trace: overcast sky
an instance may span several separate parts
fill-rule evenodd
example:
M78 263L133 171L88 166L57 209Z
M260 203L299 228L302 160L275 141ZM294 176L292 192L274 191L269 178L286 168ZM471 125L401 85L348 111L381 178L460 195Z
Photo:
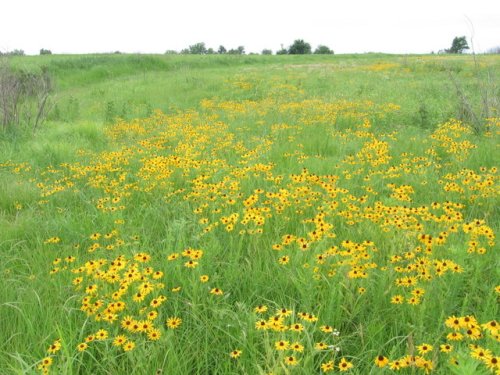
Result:
M243 45L247 52L261 52L264 48L276 51L282 46L287 47L296 39L303 39L314 47L320 44L327 45L337 53L385 52L390 53L428 53L450 47L453 37L465 35L470 43L471 36L476 53L500 45L500 0L421 0L417 1L393 0L307 0L301 1L261 0L63 0L0 0L0 51L22 49L28 54L38 54L41 48L49 49L54 53L126 52L163 53L167 50L180 50L200 41L215 49L222 44L228 49Z

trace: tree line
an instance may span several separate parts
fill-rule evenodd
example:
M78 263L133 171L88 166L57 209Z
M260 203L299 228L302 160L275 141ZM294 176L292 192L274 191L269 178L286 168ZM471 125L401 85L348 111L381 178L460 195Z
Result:
M212 54L219 54L242 55L246 54L245 46L239 46L235 48L227 49L221 44L217 49L206 46L204 42L200 42L192 45L179 51L173 50L167 50L164 54L193 54L197 55ZM274 54L279 55L318 54L334 54L334 51L325 45L320 45L313 51L310 43L305 42L303 39L296 39L287 49L282 45ZM467 40L465 36L456 36L453 40L450 48L438 50L438 53L455 54L461 54L470 49ZM25 52L21 49L15 49L13 50L4 52L0 51L0 56L24 56ZM492 54L500 54L500 45L487 50L485 53ZM51 55L53 51L43 48L39 52L40 55ZM265 55L273 55L272 49L263 49L260 54ZM114 54L119 54L119 51L115 51ZM252 54L259 54L257 53L249 53Z
M246 54L244 46L239 46L236 48L226 49L222 44L217 49L211 48L207 48L204 42L201 42L191 45L187 48L183 49L179 52L174 50L167 50L165 54L195 54L199 55L208 54L226 54L241 55ZM323 45L319 45L313 52L310 44L301 39L297 39L287 48L281 47L281 49L276 51L276 55L291 54L291 55L298 54L332 54L335 52L327 46ZM263 49L261 52L262 55L272 55L273 51L270 49Z

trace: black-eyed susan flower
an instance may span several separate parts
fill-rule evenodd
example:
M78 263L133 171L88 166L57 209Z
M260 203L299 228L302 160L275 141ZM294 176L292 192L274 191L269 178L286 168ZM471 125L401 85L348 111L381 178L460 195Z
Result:
M424 355L432 351L433 350L433 346L428 344L425 344L425 343L416 347L420 355Z
M451 316L445 320L445 325L450 328L452 329L457 330L461 328L461 322L459 318L454 316Z
M391 298L391 303L394 304L402 304L404 301L404 297L400 295L396 295Z
M95 335L96 340L104 340L108 338L108 331L104 329L101 329L97 331Z
M491 358L493 355L493 353L488 349L480 347L478 347L470 351L470 353L471 357L476 359L479 360L484 361L488 358Z
M276 342L275 343L275 349L279 351L283 351L288 349L289 347L289 342L284 340L280 340Z
M398 370L402 368L402 365L400 361L399 360L395 360L389 363L390 370Z
M335 369L335 365L334 361L331 360L327 362L321 364L321 370L326 373L327 372L333 371Z
M303 352L304 348L304 346L298 342L295 342L290 344L290 349L296 352Z
M338 365L339 371L343 372L348 370L353 367L353 364L345 359L346 358L341 358L341 359Z
M479 328L469 328L464 332L466 337L471 340L477 340L481 338L482 336L481 332Z
M269 308L265 305L259 305L254 308L254 312L257 313L261 314L266 312L268 309Z
M264 330L268 328L268 323L264 320L260 320L255 323L255 328L258 330Z
M182 319L177 317L170 317L172 318L168 318L166 324L168 328L172 329L176 329L181 325L182 321Z
M167 257L168 262L169 261L172 261L177 259L179 256L179 254L177 253L173 253L171 254Z
M223 295L225 293L219 288L213 288L212 290L211 288L210 294L216 295L219 296Z
M124 335L117 335L113 340L113 345L116 346L121 346L125 344L127 342L128 338Z
M325 333L332 333L333 331L333 327L332 327L328 325L324 325L320 327L320 330Z
M453 341L459 341L463 340L464 336L459 332L451 332L446 336L448 340Z
M209 276L207 275L201 275L199 279L200 279L200 282L205 283L209 281Z
M328 349L328 345L326 343L322 342L315 343L315 346L314 346L316 350L324 350Z
M161 335L161 331L159 329L155 328L149 328L147 331L147 335L148 339L152 341L156 341L160 339Z
M152 310L147 313L147 318L150 322L151 321L155 320L158 316L158 312L156 310Z
M134 341L128 340L122 347L125 352L132 351L135 347L136 345Z
M47 350L48 353L50 354L54 354L58 352L61 348L61 341L59 340L55 340L49 347Z
M286 256L282 256L278 259L278 263L282 265L284 265L288 264L290 260L289 256L288 256L284 255Z
M389 359L387 357L380 355L376 357L374 361L376 366L380 368L384 367L389 363Z
M440 345L440 351L444 353L451 353L449 352L453 351L453 346L447 343Z
M293 356L287 356L285 359L285 364L289 366L294 366L298 365L299 362L297 358Z
M79 352L83 352L84 351L88 348L88 344L84 342L82 343L81 343L77 345L77 349Z
M293 323L295 324L290 325L289 330L291 331L298 332L302 332L304 330L304 326L302 324L298 323Z
M234 350L230 352L230 357L234 359L236 359L240 357L242 353L242 351L237 349Z
M490 357L485 359L484 362L488 369L489 369L498 373L500 368L500 358L497 356L492 356Z
M51 357L46 357L42 359L40 364L40 368L47 368L51 366L53 362L53 358Z

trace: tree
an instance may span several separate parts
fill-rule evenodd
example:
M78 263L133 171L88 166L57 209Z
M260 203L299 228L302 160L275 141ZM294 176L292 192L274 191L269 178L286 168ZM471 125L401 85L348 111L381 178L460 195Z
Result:
M0 56L24 56L25 54L24 50L20 49L16 49L12 51L8 51L3 53L0 51Z
M207 53L207 49L205 45L205 43L201 42L193 45L189 46L189 53L192 54L205 54Z
M263 55L272 55L272 50L268 49L263 49L261 53Z
M245 54L245 50L244 46L240 46L236 48L238 49L231 49L226 53L230 54L241 55Z
M310 44L301 39L298 39L294 41L294 43L289 47L288 52L290 54L310 54L311 52L311 48Z
M498 47L493 47L487 50L487 53L492 54L500 54L500 46L496 46Z
M470 49L469 47L465 36L460 36L462 37L455 37L452 42L450 49L444 50L448 53L457 54L462 54L464 50Z
M334 51L332 50L328 47L323 45L319 45L314 52L314 54L334 54Z
M218 53L221 54L225 54L227 52L226 48L222 45L220 45L218 49Z
M283 55L288 54L288 50L281 45L281 49L276 52L277 55Z
M39 54L42 55L50 55L53 53L50 50L41 48Z

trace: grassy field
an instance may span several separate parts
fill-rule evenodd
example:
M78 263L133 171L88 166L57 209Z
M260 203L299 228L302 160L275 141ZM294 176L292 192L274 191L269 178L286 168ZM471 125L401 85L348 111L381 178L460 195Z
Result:
M369 54L322 56L169 56L101 55L18 57L11 61L16 67L35 71L45 67L55 79L54 107L43 127L34 135L25 130L0 133L0 374L271 374L374 373L499 374L498 306L500 289L497 234L500 229L498 175L500 115L494 111L475 128L462 119L467 111L480 114L485 91L494 99L500 95L494 77L500 73L499 56L415 56Z

